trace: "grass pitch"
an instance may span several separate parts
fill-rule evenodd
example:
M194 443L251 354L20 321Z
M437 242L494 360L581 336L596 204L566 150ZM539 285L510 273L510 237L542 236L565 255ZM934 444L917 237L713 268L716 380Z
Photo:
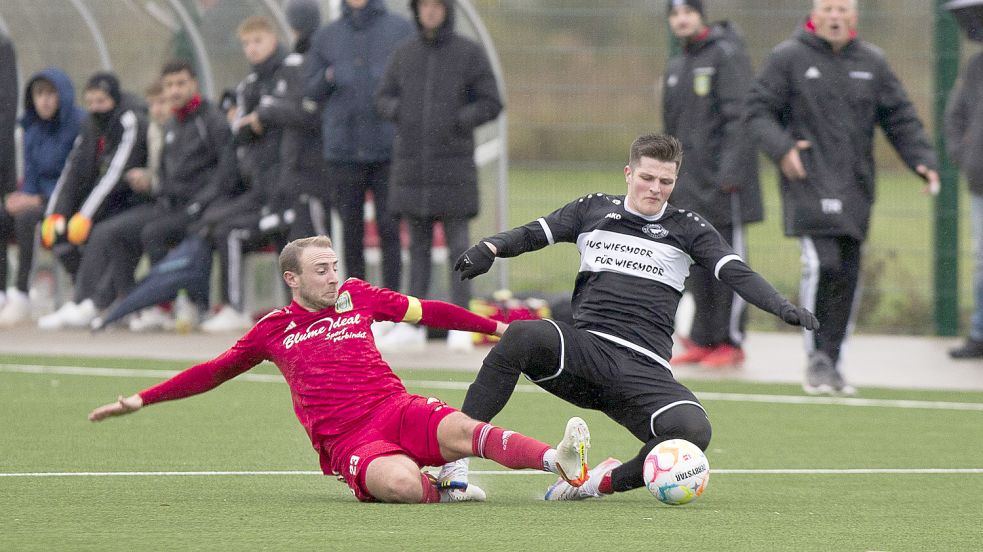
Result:
M983 539L983 393L863 390L863 400L823 403L802 397L797 387L729 382L690 382L705 403L715 427L708 455L712 472L707 493L695 503L680 508L661 505L643 489L599 500L573 503L546 503L540 498L553 477L532 472L508 473L490 462L475 460L473 480L489 492L486 504L388 505L357 503L342 483L316 474L317 458L292 412L287 387L269 377L276 369L263 365L205 395L153 406L131 416L93 425L84 419L89 409L158 382L167 374L140 370L180 370L182 363L96 359L0 357L0 550L210 549L337 550L878 550L978 550ZM594 462L611 455L624 459L633 455L641 444L600 414L580 411L524 383L495 423L550 442L558 440L567 417L578 413L592 426ZM411 391L460 405L472 374L421 371L401 372Z

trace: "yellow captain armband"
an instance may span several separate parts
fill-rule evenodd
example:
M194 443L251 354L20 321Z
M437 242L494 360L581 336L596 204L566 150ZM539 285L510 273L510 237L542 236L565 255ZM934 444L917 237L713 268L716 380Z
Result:
M407 310L401 321L403 322L418 323L422 318L422 306L421 302L418 298L411 296L407 296L408 302Z

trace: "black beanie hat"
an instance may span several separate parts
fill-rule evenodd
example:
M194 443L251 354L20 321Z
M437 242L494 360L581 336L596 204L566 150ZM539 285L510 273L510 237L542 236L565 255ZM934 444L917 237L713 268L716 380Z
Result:
M683 6L687 6L698 12L703 16L705 16L704 8L702 0L669 0L667 7L667 13L671 11L673 7Z
M85 85L84 90L91 90L96 89L101 90L108 94L118 106L121 100L121 91L119 81L115 74L108 72L97 72L90 77Z
M285 9L287 21L291 28L296 31L302 36L308 36L319 28L321 20L321 14L319 4L314 0L289 0L286 5Z

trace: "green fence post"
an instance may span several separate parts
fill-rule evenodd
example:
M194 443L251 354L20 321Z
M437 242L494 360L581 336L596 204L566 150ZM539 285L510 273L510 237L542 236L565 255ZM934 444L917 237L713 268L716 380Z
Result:
M941 191L937 197L935 213L934 267L935 323L936 334L942 336L953 336L959 334L958 239L958 172L945 153L943 133L944 112L947 100L958 74L960 40L958 27L952 15L941 7L949 0L937 0L934 18L934 124L935 143L940 163Z

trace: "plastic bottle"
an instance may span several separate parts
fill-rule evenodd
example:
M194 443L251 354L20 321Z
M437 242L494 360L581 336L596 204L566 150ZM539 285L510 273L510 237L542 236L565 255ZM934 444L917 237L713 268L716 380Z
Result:
M175 320L175 329L177 333L182 334L190 333L194 329L197 324L197 310L195 306L189 298L185 289L180 289L174 303L173 309Z

